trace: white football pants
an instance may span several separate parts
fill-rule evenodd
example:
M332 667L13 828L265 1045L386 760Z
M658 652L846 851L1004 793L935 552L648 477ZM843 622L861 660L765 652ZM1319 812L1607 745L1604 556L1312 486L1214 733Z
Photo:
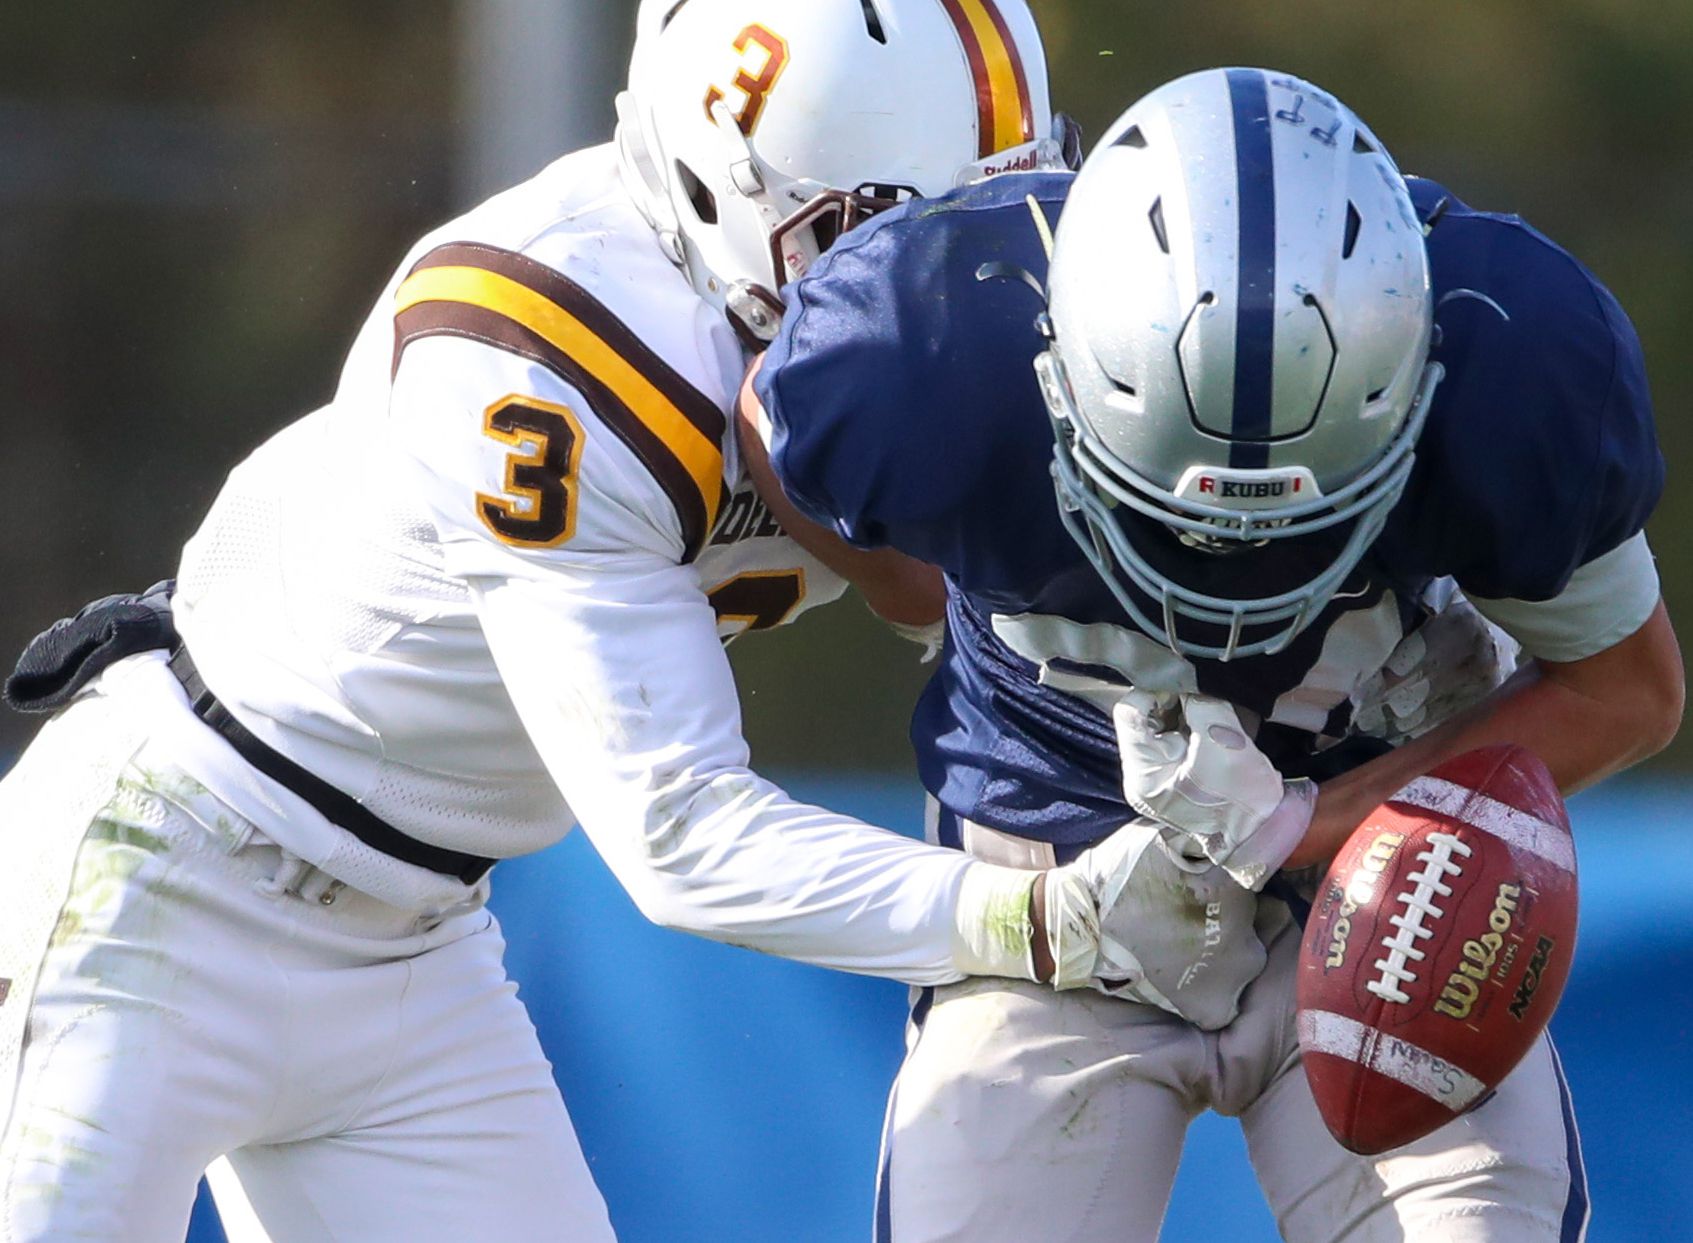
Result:
M282 852L177 766L147 724L162 707L95 690L53 719L0 787L0 1233L5 1243L94 1238L106 1243L181 1243L202 1171L222 1155L213 1185L235 1243L567 1240L606 1243L613 1232L532 1026L502 965L503 940L480 898L444 915L421 916L337 885Z
M908 1031L907 1056L890 1097L877 1211L876 1243L1155 1243L1177 1171L1186 1127L1204 1109L1240 1119L1253 1167L1283 1237L1293 1243L1580 1243L1587 1224L1587 1192L1568 1094L1549 1039L1544 1039L1484 1104L1418 1143L1374 1158L1350 1154L1334 1141L1322 1123L1300 1064L1295 1025L1294 983L1300 931L1289 917L1265 921L1269 966L1244 995L1239 1019L1221 1032L1206 1033L1155 1007L1116 1000L1088 989L1059 993L1044 985L980 979L918 993Z

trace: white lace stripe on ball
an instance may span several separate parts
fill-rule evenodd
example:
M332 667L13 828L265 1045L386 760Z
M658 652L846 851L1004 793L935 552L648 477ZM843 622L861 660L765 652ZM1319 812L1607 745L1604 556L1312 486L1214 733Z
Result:
M1571 838L1562 827L1462 786L1437 778L1424 776L1414 780L1393 796L1391 801L1452 817L1487 832L1514 847L1536 855L1569 873L1575 872L1575 858Z
M1460 1068L1414 1044L1334 1012L1307 1010L1298 1015L1298 1032L1301 1045L1306 1052L1320 1052L1360 1065L1406 1086L1451 1109L1455 1113L1462 1111L1482 1096L1487 1086Z
M1387 920L1398 930L1381 942L1388 955L1373 964L1382 974L1366 983L1366 990L1389 1003L1404 1004L1411 1000L1401 985L1415 982L1417 976L1408 964L1421 961L1427 956L1415 944L1434 935L1425 921L1436 920L1444 914L1443 909L1432 904L1435 896L1450 896L1453 890L1443 882L1446 875L1459 876L1463 868L1452 856L1470 857L1472 850L1453 834L1433 833L1427 838L1428 848L1415 857L1425 865L1421 872L1412 872L1407 878L1415 887L1399 894L1394 901L1403 908Z

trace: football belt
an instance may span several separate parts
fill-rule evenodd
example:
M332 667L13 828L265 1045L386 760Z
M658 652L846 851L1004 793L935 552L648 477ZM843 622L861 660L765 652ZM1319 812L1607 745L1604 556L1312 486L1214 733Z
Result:
M52 712L70 702L82 688L120 659L146 651L170 650L169 668L184 688L196 716L221 736L249 765L299 797L330 821L375 850L397 860L475 885L492 868L494 860L421 842L389 824L354 799L269 746L244 727L207 686L173 625L168 604L173 583L159 583L142 595L113 595L88 605L73 618L63 619L30 643L4 687L5 703L22 712Z

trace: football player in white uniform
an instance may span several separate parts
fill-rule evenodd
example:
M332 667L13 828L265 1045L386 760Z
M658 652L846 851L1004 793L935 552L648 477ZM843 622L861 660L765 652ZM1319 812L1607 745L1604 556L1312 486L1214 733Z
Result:
M844 586L782 533L748 488L726 414L745 362L731 318L752 337L771 332L776 291L865 214L987 174L1060 162L1037 31L1022 0L824 0L772 10L740 0L645 0L616 144L578 152L423 239L405 260L353 346L334 401L279 433L236 469L182 558L173 615L181 643L112 663L52 720L0 789L8 861L0 896L0 1238L179 1239L207 1165L227 1217L272 1240L609 1239L611 1228L528 1019L505 975L484 879L492 860L545 848L578 821L644 913L665 925L819 964L928 985L994 973L1133 987L1144 958L1097 933L1145 843L1135 838L1043 875L997 867L799 804L749 770L723 638L785 623ZM868 596L894 623L932 623L939 604L896 557L867 558Z

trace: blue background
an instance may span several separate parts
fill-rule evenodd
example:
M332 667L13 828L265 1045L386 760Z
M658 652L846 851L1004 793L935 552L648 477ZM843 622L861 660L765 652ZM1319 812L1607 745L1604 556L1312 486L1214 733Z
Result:
M882 1099L899 1061L906 996L904 988L790 964L653 928L640 918L578 833L557 848L497 870L494 901L510 944L509 965L536 1020L623 1243L868 1243ZM1667 785L1632 784L1582 796L1573 804L1581 857L1583 913L1577 962L1554 1028L1577 1103L1595 1207L1590 1243L1683 1243L1693 1236L1693 1001L1693 850L1687 795ZM1191 1131L1163 1238L1268 1243L1277 1236L1255 1188L1236 1124L1207 1115ZM920 809L912 787L888 781L793 777L790 790L909 832L918 832ZM222 1239L204 1202L190 1238L196 1243Z

